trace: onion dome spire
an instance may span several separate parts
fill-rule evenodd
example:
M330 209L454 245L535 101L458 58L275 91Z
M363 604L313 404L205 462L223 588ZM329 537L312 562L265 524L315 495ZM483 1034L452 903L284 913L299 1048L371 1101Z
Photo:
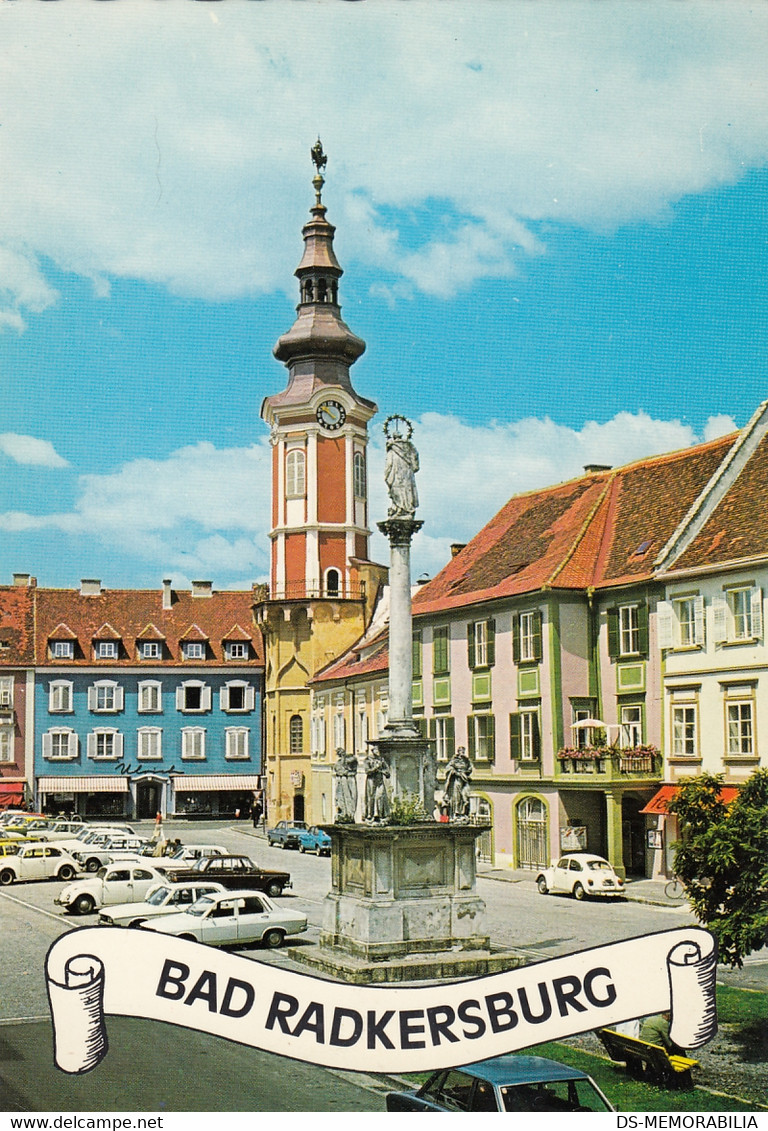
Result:
M310 151L316 172L312 182L315 192L315 204L310 210L311 218L302 230L305 245L303 257L295 272L299 285L298 317L291 330L279 339L273 351L275 356L289 366L302 358L332 359L351 364L365 351L365 342L354 334L342 320L338 297L338 285L343 272L333 249L334 226L326 220L326 208L322 201L322 191L325 181L321 171L328 163L319 138Z

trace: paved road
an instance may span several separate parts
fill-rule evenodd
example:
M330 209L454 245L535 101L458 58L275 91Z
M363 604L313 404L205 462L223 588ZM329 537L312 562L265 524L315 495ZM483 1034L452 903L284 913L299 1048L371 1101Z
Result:
M63 931L95 923L97 916L74 917L63 914L52 901L62 884L43 882L0 888L3 952L0 1000L0 1107L6 1110L131 1110L126 1080L137 1090L132 1110L243 1110L260 1111L383 1110L382 1094L388 1085L379 1078L340 1074L291 1063L290 1087L286 1087L285 1060L168 1026L120 1018L110 1019L114 1050L95 1074L74 1080L52 1069L47 1001L42 967L47 948ZM487 905L488 927L495 945L522 951L535 961L616 940L691 923L687 908L668 908L635 903L577 902L566 897L539 896L532 881L513 882L481 877L477 886ZM307 940L318 939L324 896L330 886L330 860L272 848L248 826L178 825L166 830L187 842L222 843L232 851L245 852L266 866L279 866L291 871L295 889L284 901L306 913L310 924ZM721 971L720 981L765 989L766 959L758 954L740 972ZM249 951L250 955L283 966L295 965L284 951Z

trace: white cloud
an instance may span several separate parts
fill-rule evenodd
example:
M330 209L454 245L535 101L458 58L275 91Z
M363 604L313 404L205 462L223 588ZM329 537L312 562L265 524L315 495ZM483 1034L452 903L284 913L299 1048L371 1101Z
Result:
M7 297L0 322L21 329L24 311L42 310L57 297L38 266L45 260L107 286L111 277L138 277L176 292L214 299L281 288L310 198L308 149L319 129L330 158L326 199L338 218L344 217L342 257L382 268L393 296L400 280L434 295L449 295L483 277L515 274L518 259L543 249L542 225L561 222L600 228L664 215L680 197L736 181L768 158L768 73L764 65L768 10L745 2L614 5L608 20L601 4L545 0L533 5L457 1L440 7L417 0L406 5L317 3L256 5L232 0L215 15L196 5L154 6L125 0L95 12L89 4L48 7L1 5L4 205L0 228L0 274Z
M737 431L737 426L734 420L730 415L722 414L709 417L704 426L703 431L703 437L705 441L713 440L719 437Z
M49 441L40 439L27 435L12 433L1 433L0 438L0 452L19 464L52 468L61 468L69 466L68 461L59 455Z
M52 530L77 538L87 537L118 554L127 553L153 565L161 577L170 569L178 577L210 577L221 586L261 579L268 574L271 476L270 448L267 440L247 448L218 449L206 441L171 452L166 459L130 461L109 475L81 475L77 502L72 512L35 515L18 512L0 513L0 529L8 534ZM468 542L512 495L579 476L587 463L619 465L651 455L686 447L700 440L688 426L678 421L657 420L648 415L622 412L603 424L588 422L578 429L559 425L548 418L472 425L456 417L427 412L416 424L414 438L422 465L417 480L424 529L414 538L412 560L414 580L422 573L435 574L449 559L451 542ZM383 477L384 453L378 428L371 435L369 470L371 526L386 516L387 500ZM389 548L377 531L372 540L372 557L386 563Z

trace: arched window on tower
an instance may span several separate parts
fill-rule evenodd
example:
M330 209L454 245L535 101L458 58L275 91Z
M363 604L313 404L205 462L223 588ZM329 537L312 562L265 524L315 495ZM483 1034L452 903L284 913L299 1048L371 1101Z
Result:
M286 496L291 497L302 497L305 493L305 455L302 449L290 449L286 457Z
M340 578L339 571L335 569L329 569L326 574L326 596L338 596L340 589Z
M302 285L302 301L307 302L312 302L314 298L314 291L312 279L305 279Z
M289 749L290 753L299 753L303 752L303 721L301 715L295 714L290 717L289 726Z
M320 278L318 281L318 288L317 297L319 302L327 302L327 282L325 278Z
M354 495L359 498L366 498L366 468L365 457L362 452L355 452L353 460L353 475Z
M330 300L333 304L337 304L338 298L338 284L336 280L332 280L330 285L331 291L331 300Z

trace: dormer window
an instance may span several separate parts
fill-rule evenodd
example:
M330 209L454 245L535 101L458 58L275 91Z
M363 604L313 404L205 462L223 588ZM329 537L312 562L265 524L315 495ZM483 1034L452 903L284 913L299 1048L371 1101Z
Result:
M161 659L161 645L159 641L141 641L139 648L139 652L141 659Z
M51 649L53 659L74 659L74 645L73 641L65 640L56 640L52 642Z
M229 642L226 646L226 657L230 660L244 660L248 659L248 644L245 642Z
M98 641L96 644L96 657L99 659L116 659L118 656L118 645L116 641Z
M201 660L205 658L205 643L198 641L188 641L183 644L183 655L185 660Z

